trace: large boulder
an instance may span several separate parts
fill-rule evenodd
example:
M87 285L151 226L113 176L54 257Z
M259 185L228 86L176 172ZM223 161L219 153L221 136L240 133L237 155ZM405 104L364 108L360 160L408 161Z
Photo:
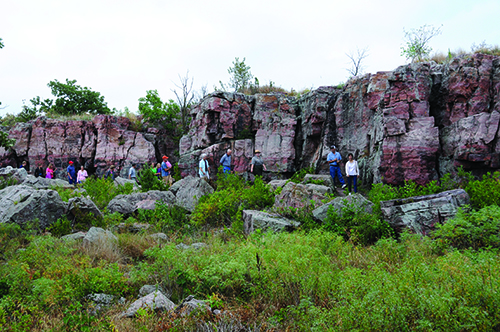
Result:
M331 189L325 186L310 184L305 185L292 182L288 182L283 188L280 194L275 197L275 208L287 208L291 207L296 208L303 208L311 205L311 201L314 202L315 206L319 206L323 204L322 201L326 199L326 193L331 193Z
M329 187L333 186L333 183L332 178L330 175L322 174L306 174L302 182L304 184L312 183L321 185Z
M391 200L381 202L381 209L383 217L392 227L399 231L407 229L419 234L426 235L433 230L436 224L442 223L455 216L458 208L469 203L469 195L462 189L457 189L436 194L430 195Z
M60 218L66 212L66 203L62 201L57 191L51 190L34 190L32 187L21 185L7 187L0 191L0 223L14 223L21 224L38 219L38 226L43 229L47 227Z
M156 208L156 203L172 204L175 199L174 195L168 191L149 191L144 193L135 193L127 195L120 195L116 196L113 200L111 200L107 207L108 211L112 213L117 212L122 214L128 216L135 213L140 209L145 209L152 210Z
M115 186L124 186L129 183L133 185L134 189L138 189L139 187L139 186L135 180L133 180L123 177L117 176L114 181Z
M118 241L118 239L113 233L108 230L105 230L99 227L91 227L83 239L83 245L101 245L107 243L107 244L116 245Z
M341 216L343 215L343 208L348 206L356 210L362 210L367 213L373 213L373 203L366 199L360 194L356 194L348 196L336 198L329 202L317 208L312 211L313 218L319 221L324 222L327 216L327 213L330 207L333 207L337 214Z
M96 218L101 219L103 218L103 214L98 208L93 201L86 197L75 197L69 199L68 203L67 214L69 214L76 218L87 215L90 213Z
M287 184L287 180L273 180L268 183L269 187L270 185L271 190L275 191L278 187L283 187Z
M188 211L193 212L196 205L201 197L205 195L212 194L214 191L212 187L204 179L196 178L191 176L187 176L187 177L175 183L171 186L169 190L175 195L175 205L176 205L185 209Z
M197 300L193 295L189 295L188 297L184 299L181 303L174 311L182 316L188 315L195 310L200 310L211 311L210 307L205 301L201 300Z
M145 296L140 298L131 304L127 310L127 311L121 314L120 317L126 317L131 318L135 316L137 312L140 308L148 309L154 311L169 311L175 309L175 304L159 291L155 291Z
M243 210L244 231L248 234L253 232L256 229L266 230L276 232L292 230L301 225L300 223L283 217L277 214L273 214L255 210Z
M28 175L24 181L21 183L24 185L32 187L36 189L49 189L55 187L61 187L65 189L70 189L74 188L74 185L70 185L68 181L60 179L50 179L39 177L35 177L31 175Z
M19 184L20 184L27 178L28 174L24 168L14 168L10 166L8 166L4 168L0 168L0 177L6 179L4 178L9 178L9 177L16 180L18 185Z

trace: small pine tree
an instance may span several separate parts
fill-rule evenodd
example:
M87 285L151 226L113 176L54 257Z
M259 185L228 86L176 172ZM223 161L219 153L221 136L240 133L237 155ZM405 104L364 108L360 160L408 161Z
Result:
M144 164L143 168L138 172L138 179L141 185L141 192L146 192L152 190L166 191L170 187L162 181L158 179L156 175L151 170L149 165Z

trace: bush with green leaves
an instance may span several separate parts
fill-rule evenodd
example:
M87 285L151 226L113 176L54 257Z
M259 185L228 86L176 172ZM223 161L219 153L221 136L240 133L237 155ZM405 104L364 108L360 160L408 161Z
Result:
M313 166L312 166L308 168L304 168L294 173L292 177L290 179L291 182L297 183L301 183L304 179L305 175L310 174L315 174L315 170Z
M9 186L12 186L17 184L18 182L18 180L12 176L8 176L4 177L0 177L0 190L1 190Z
M186 232L190 230L189 223L188 212L183 208L176 206L171 206L157 202L155 210L149 210L139 209L137 216L137 222L152 224L158 232L162 232L168 234L180 232Z
M141 185L141 191L146 192L151 190L166 191L169 189L169 185L166 184L155 175L148 164L144 164L143 168L138 171L138 180Z
M83 187L86 191L87 195L89 195L91 200L95 203L98 208L102 210L107 207L107 206L112 199L118 195L122 194L127 195L131 193L134 189L132 183L127 183L124 185L117 185L112 181L102 178L90 177L83 183Z
M497 205L492 205L483 208L478 211L470 211L465 208L459 209L455 217L446 221L445 223L436 225L436 230L432 233L432 237L435 241L436 246L441 249L445 249L451 247L459 249L464 249L471 248L477 250L477 249L490 247L495 248L500 248L500 207Z
M326 230L331 231L343 237L345 241L350 241L355 244L368 245L373 244L379 240L379 239L393 237L395 233L391 226L385 221L380 218L378 214L369 213L365 212L364 207L356 205L355 202L349 203L346 198L341 211L336 210L334 206L330 206L327 212L327 217L324 222L323 226Z
M470 202L471 206L475 209L480 209L492 205L500 205L500 172L494 172L493 174L489 173L483 175L482 179L468 181L464 189L468 194L470 198Z
M180 118L180 107L171 99L167 102L162 101L157 90L148 90L146 93L146 97L139 98L139 112L145 121L152 125L160 124L173 133L179 129L176 121Z

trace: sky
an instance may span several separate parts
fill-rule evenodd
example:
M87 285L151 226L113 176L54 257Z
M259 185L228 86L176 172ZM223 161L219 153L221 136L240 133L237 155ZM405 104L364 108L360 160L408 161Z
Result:
M0 114L16 114L22 110L23 100L27 103L34 97L53 98L47 84L51 81L77 80L77 84L101 93L110 108L121 110L127 107L132 111L137 112L139 98L145 96L147 90L157 90L164 101L176 98L172 91L187 72L194 80L194 90L199 91L205 85L210 93L220 81L227 83L229 79L228 69L236 57L243 59L262 86L270 81L288 90L299 90L327 85L336 85L347 80L349 63L346 53L365 48L369 50L364 65L366 73L392 70L406 63L400 49L404 42L404 31L427 24L442 28L442 34L433 38L430 43L433 50L445 53L459 49L469 51L472 44L486 43L500 46L500 0L425 0L415 1L371 0L329 1L323 0L295 1L270 0L238 1L214 0L210 1L192 0L177 1L163 0L89 0L83 1L61 0L30 0L14 1L0 0L0 35L5 46L0 51Z

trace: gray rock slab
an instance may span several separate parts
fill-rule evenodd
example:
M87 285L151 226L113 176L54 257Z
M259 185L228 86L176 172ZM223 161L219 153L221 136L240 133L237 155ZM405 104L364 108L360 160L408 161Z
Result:
M10 166L8 166L4 168L0 168L0 177L6 178L7 177L11 177L15 179L16 179L18 184L22 183L27 177L28 175L27 171L23 168L14 168Z
M326 186L330 187L334 185L333 184L332 179L330 175L316 174L306 174L302 182L303 184L307 184L312 182L310 181L319 181L323 182L320 184Z
M55 187L61 187L65 189L71 189L75 187L67 182L69 181L65 181L60 179L50 179L39 177L35 177L31 175L28 175L22 184L28 186L32 187L36 189L49 189Z
M70 214L74 217L79 217L81 214L86 215L90 213L96 218L101 219L103 218L103 214L95 204L90 198L84 197L75 197L69 199L68 204L67 210L66 214Z
M117 243L118 240L116 236L111 232L98 227L91 227L83 239L83 243L86 245L91 244L97 244L105 242L108 242Z
M214 191L212 187L204 180L199 178L188 176L173 184L169 190L171 192L175 195L175 205L179 206L191 212L193 212L196 205L201 197L205 195L212 194Z
M175 196L169 191L150 191L143 193L135 193L127 195L120 195L116 196L113 200L111 200L107 207L108 211L112 213L117 212L122 214L126 216L133 214L139 210L137 209L155 209L156 203L160 202L166 204L171 204L175 201Z
M336 198L329 202L317 208L312 211L313 217L315 219L322 222L326 219L328 209L333 206L334 210L336 210L338 215L342 215L342 208L347 205L351 205L357 209L363 209L367 213L372 213L374 204L359 194L355 194L350 196Z
M157 233L149 235L149 236L158 242L163 241L168 241L169 239L167 235L163 233Z
M79 232L75 233L62 236L61 239L66 240L75 240L75 241L79 240L83 240L86 234L87 233L82 232Z
M62 216L66 210L66 203L62 201L58 193L53 190L34 190L32 187L21 185L7 187L0 191L0 223L10 222L11 223L23 224L33 220L38 219L39 225L42 229L46 228Z
M154 291L132 303L127 310L127 311L121 314L120 317L127 317L131 318L135 316L137 312L140 308L146 308L155 311L169 311L175 309L175 304L159 291Z
M259 229L277 232L285 230L291 230L301 225L300 223L293 220L288 219L276 214L272 214L260 211L252 210L243 210L244 231L248 234L253 232L255 229Z
M211 309L205 301L201 300L197 300L193 295L189 295L186 299L184 299L180 305L175 309L175 312L181 314L182 316L187 315L189 315L192 311L197 310L207 310L211 311Z
M115 178L114 182L115 186L123 186L128 183L129 183L133 185L134 189L138 189L140 187L135 180L132 180L122 177L119 176Z
M404 229L408 229L419 234L426 235L433 230L436 224L443 223L447 220L454 217L459 207L470 203L469 195L462 189L455 190L447 191L437 194L385 201L381 202L381 209L383 218L398 231L402 231Z
M287 181L288 180L273 180L268 183L268 184L273 191L277 189L279 187L284 187L286 185Z
M141 287L139 291L139 295L142 297L157 291L161 292L162 294L165 293L161 286L157 285L145 285Z

